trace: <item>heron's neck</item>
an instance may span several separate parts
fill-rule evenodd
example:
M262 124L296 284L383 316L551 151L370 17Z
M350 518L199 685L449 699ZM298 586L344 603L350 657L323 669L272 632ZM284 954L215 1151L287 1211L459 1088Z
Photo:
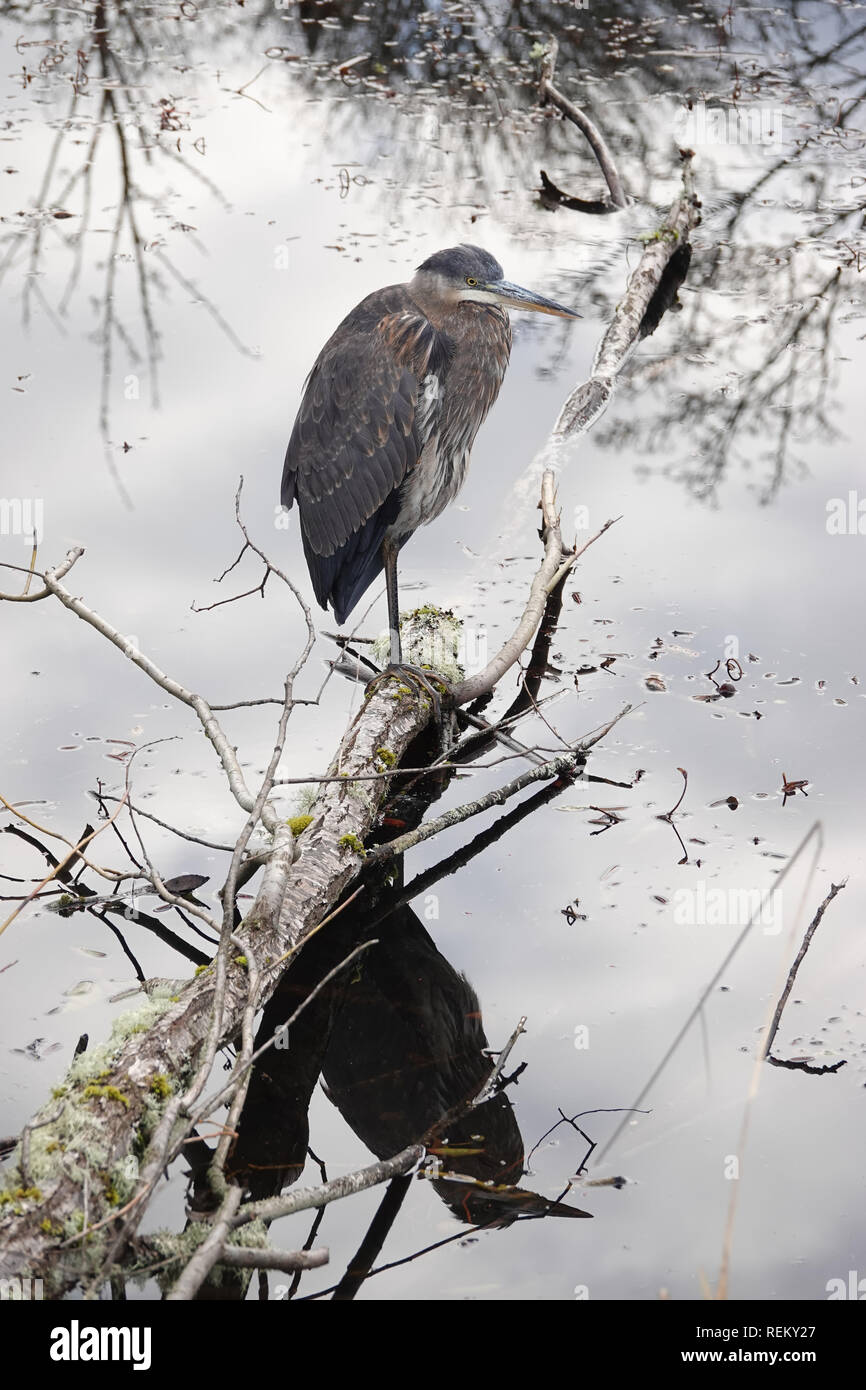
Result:
M437 273L423 270L418 272L406 286L407 291L426 317L436 326L459 308L461 304L458 292L455 286Z

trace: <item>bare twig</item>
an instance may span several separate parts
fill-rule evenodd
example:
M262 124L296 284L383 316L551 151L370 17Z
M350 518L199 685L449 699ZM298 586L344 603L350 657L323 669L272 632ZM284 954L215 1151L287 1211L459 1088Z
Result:
M613 319L599 345L589 379L572 392L562 409L553 432L554 439L565 439L585 432L603 413L613 393L616 378L640 340L644 317L670 259L700 220L699 203L694 193L690 150L680 153L683 163L683 190L659 228L648 237L639 263L629 279L627 290L617 306Z
M750 915L749 919L725 955L658 1064L642 1087L631 1108L638 1109L652 1090L671 1058L678 1049L695 1021L701 1014L707 1000L722 978L748 936L770 897L772 890L768 889L759 906ZM816 841L813 859L813 869L823 848L823 831L820 823L815 823L805 835L782 870L775 879L773 888L778 889L810 842ZM628 1121L624 1119L616 1128L599 1154L599 1162L613 1146L626 1126ZM732 1184L734 1198L740 1184Z
M0 925L0 936L29 902L39 895L42 889L77 857L81 849L103 831L119 814L125 802L125 796L120 802L112 817L83 837L70 851L36 886L18 905L8 917Z
M838 1062L830 1066L814 1067L800 1060L786 1061L775 1058L770 1055L783 1012L800 967L815 933L829 904L846 885L846 880L837 885L832 883L828 893L818 908L812 921L807 929L796 957L791 967L784 987L776 1007L763 1050L763 1056L773 1064L820 1074L838 1071L845 1062Z
M487 1100L494 1090L501 1077L508 1059L520 1036L526 1032L527 1017L523 1015L519 1020L504 1048L500 1052L494 1069L475 1099L472 1106L476 1108Z
M555 505L553 471L547 470L542 479L541 504L543 519L542 531L545 548L543 561L533 580L528 600L519 624L512 635L482 671L461 682L452 690L452 700L457 705L467 704L492 690L505 673L515 664L530 642L543 617L548 592L558 581L559 570L565 559L562 543L559 518Z
M316 1188L298 1190L286 1195L246 1204L232 1220L232 1227L236 1228L254 1220L269 1222L300 1211L323 1207L331 1202L367 1189L414 1169L424 1156L423 1145L411 1145L390 1159L374 1163L368 1167L329 1181Z
M42 589L33 593L29 592L29 584L35 574L45 582L45 574L35 570L32 566L25 567L12 564L8 562L0 562L0 568L6 568L25 574L27 578L27 586L21 594L16 594L0 592L0 601L13 602L36 602L49 597L52 591L46 586ZM84 553L84 547L75 547L68 552L65 560L53 570L54 578L58 580L64 577L76 562Z
M630 712L631 706L627 705L592 738L583 741L570 751L559 755L527 771L503 786L495 789L474 801L455 808L384 844L370 849L366 856L367 862L374 862L400 854L447 828L460 823L506 801L535 781L571 776L585 753Z
M586 114L565 97L552 83L558 50L558 42L552 39L542 61L539 88L539 96L542 103L548 101L557 108L583 132L602 171L609 190L613 209L625 209L628 204L613 158L600 132Z
M267 1250L226 1245L220 1255L219 1263L226 1266L244 1269L262 1269L289 1272L319 1268L329 1263L329 1251L325 1247L306 1251L291 1251Z
M167 1301L192 1300L214 1265L218 1262L225 1242L243 1195L243 1189L233 1185L228 1190L222 1205L205 1240L198 1248L168 1294Z

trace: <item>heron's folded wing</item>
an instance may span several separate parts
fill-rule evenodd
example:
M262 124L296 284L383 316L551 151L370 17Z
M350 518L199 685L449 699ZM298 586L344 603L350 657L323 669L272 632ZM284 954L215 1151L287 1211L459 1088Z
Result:
M426 375L436 351L436 332L415 306L368 321L356 311L326 345L310 374L286 455L281 494L284 506L298 499L307 556L333 557L388 504L417 460L424 443L416 408L420 382ZM391 517L383 517L383 532Z

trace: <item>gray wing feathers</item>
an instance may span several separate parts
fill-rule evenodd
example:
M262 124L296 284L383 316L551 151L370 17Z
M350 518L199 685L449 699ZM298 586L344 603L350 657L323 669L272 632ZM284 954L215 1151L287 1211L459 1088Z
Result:
M306 546L317 556L330 557L370 520L397 490L419 457L424 441L417 409L419 386L435 348L436 332L414 305L399 312L373 315L367 301L339 328L320 355L310 375L286 455L281 496L284 506L299 502Z

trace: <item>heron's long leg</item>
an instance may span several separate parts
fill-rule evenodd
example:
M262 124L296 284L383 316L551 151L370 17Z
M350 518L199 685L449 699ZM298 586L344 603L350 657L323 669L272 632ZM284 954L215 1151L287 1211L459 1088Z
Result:
M390 640L390 660L388 665L369 685L374 687L383 677L394 675L412 679L431 699L436 722L441 724L441 702L439 693L432 681L437 680L445 684L434 672L428 672L419 667L403 662L402 655L397 570L397 559L399 548L395 542L386 539L382 546L388 604Z
M398 546L392 541L386 539L382 545L382 552L386 581L390 637L390 660L392 665L401 665L402 659L397 569Z

